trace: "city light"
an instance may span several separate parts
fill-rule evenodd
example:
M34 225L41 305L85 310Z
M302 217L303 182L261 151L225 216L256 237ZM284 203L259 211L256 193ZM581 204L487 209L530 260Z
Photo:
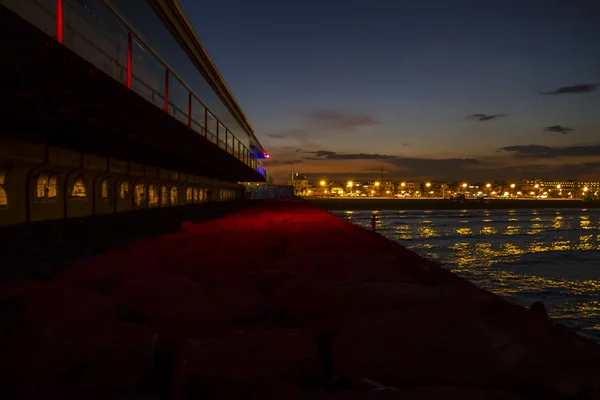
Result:
M381 180L363 181L348 180L344 182L319 178L311 183L306 176L301 182L297 177L289 183L295 187L295 192L299 195L330 197L328 196L369 197L418 198L437 198L452 199L457 197L481 200L485 198L490 200L497 199L509 200L548 199L581 200L589 198L595 199L599 194L600 182L557 181L538 181L508 182L504 184L505 188L499 191L494 186L503 184L490 181L476 182L457 181L458 183L431 181L385 181Z

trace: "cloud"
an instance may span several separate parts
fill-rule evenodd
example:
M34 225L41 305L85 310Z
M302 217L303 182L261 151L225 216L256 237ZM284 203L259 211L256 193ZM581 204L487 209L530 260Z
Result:
M535 145L522 145L506 146L499 149L499 150L514 153L517 157L534 158L545 158L568 157L600 156L600 145L573 146L559 147L554 147L539 145Z
M333 109L314 109L307 112L305 116L310 122L322 128L336 130L344 132L353 132L362 127L369 126L379 125L379 122L374 118L365 114L355 114Z
M265 135L272 138L277 139L296 138L303 138L307 136L308 136L308 132L306 130L300 129L288 129L280 132L276 132L266 133Z
M548 92L540 92L540 94L545 95L573 94L588 93L595 91L599 85L597 84L580 84L572 86L562 87L555 90Z
M555 132L563 134L567 134L569 132L574 131L574 129L566 127L560 126L561 125L556 125L554 126L546 127L545 126L544 131L549 132Z
M479 121L488 121L496 118L501 117L507 116L507 114L495 114L491 115L485 114L473 114L469 116L466 118L472 119L476 119Z
M337 153L337 152L321 150L322 151L309 152L305 152L309 154L314 154L314 157L307 157L307 159L312 160L366 160L387 159L391 159L396 157L378 154L358 153Z

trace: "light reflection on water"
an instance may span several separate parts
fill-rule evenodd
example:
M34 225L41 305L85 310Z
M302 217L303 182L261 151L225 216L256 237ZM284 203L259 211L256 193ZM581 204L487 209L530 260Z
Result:
M471 210L449 211L436 210L420 211L380 211L377 215L378 219L377 228L380 233L404 246L438 262L454 272L480 286L521 304L528 305L536 301L543 301L550 314L558 321L579 329L581 333L600 341L600 210L561 210L541 209L537 210ZM372 212L368 211L333 212L370 230Z

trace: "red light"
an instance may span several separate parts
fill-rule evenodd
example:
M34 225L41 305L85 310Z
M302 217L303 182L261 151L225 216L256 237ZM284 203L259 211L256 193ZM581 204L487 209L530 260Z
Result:
M56 24L57 22L56 31L56 38L58 42L62 44L63 42L63 0L57 0L56 3Z

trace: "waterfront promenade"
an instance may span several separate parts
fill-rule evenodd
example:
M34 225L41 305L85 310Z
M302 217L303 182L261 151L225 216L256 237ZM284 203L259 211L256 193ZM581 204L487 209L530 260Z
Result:
M222 218L198 224L183 222L181 231L142 240L75 264L45 282L28 282L3 288L0 293L1 385L8 398L160 399L522 399L600 398L600 348L560 326L554 326L546 317L544 307L538 304L528 309L504 301L373 232L364 230L303 201L262 202Z
M318 197L306 197L310 202L326 210L409 210L451 210L474 209L519 209L566 208L600 208L600 201L584 201L579 199L492 199L485 201L473 199L459 201L437 198L411 198L407 199L385 198L370 198Z

